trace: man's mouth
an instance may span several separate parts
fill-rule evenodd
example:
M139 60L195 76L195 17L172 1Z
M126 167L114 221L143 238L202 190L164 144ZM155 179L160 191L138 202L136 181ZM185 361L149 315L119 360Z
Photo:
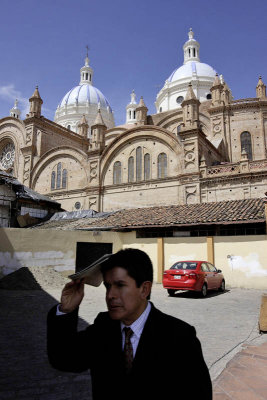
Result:
M122 306L111 304L109 304L108 307L108 309L112 311L115 310L116 310Z

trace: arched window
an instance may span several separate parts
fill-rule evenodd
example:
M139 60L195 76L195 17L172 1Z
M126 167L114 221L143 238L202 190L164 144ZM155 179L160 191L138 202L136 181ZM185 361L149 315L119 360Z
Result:
M62 180L62 187L64 190L67 186L67 170L65 169L63 169Z
M139 145L136 150L136 181L141 181L142 177L142 149Z
M163 178L167 177L167 155L164 153L160 153L158 157L158 178Z
M71 125L67 125L67 129L70 130L71 129Z
M181 124L177 126L177 133L178 135L181 131L182 124L181 126Z
M149 180L150 178L150 154L146 153L144 157L144 180Z
M133 114L133 119L137 118L136 117L136 111L134 109Z
M61 172L62 166L60 161L57 165L57 172L56 187L57 189L61 187Z
M247 131L243 132L242 132L240 136L241 144L241 153L243 149L244 150L245 150L248 156L248 159L251 160L252 160L252 151L251 134Z
M116 161L114 164L113 169L113 184L117 184L121 183L121 163L120 161Z
M134 182L134 157L131 156L128 160L128 182Z
M54 170L51 175L51 190L55 189L55 185L56 173Z
M66 189L67 187L67 169L63 169L63 172L62 169L62 164L63 163L59 162L54 169L55 169L51 174L51 190L60 189Z

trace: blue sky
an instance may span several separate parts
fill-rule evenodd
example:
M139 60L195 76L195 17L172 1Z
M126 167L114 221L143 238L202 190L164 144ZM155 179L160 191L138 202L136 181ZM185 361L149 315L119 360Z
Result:
M101 0L13 0L1 0L0 48L1 52L0 75L0 118L8 115L16 97L20 100L20 108L25 112L29 98L38 84L43 103L43 115L53 120L56 107L66 92L79 83L80 69L84 62L87 43L90 48L89 54L90 64L94 70L94 86L101 90L113 107L116 124L125 123L125 106L130 100L130 93L134 88L138 99L143 96L150 114L155 113L154 101L157 93L173 70L184 63L182 47L187 38L188 31L191 26L195 34L195 39L200 42L200 61L210 64L218 73L223 75L230 88L235 99L247 97L255 97L255 88L260 74L267 85L267 53L266 49L267 29L266 21L267 7L267 0L226 0L222 1L212 0Z

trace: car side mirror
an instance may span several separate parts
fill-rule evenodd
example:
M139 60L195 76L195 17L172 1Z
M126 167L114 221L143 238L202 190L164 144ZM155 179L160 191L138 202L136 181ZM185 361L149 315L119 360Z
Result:
M219 269L218 268L217 272L220 273L223 271Z

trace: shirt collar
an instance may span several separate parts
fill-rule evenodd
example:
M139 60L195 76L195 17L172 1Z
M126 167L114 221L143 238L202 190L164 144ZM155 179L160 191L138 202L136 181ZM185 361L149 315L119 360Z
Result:
M139 317L138 319L133 322L130 326L128 326L126 327L130 327L135 335L136 335L139 339L141 335L145 324L151 309L151 304L148 300L148 303L145 310L144 311ZM122 321L121 323L121 331L126 326Z

